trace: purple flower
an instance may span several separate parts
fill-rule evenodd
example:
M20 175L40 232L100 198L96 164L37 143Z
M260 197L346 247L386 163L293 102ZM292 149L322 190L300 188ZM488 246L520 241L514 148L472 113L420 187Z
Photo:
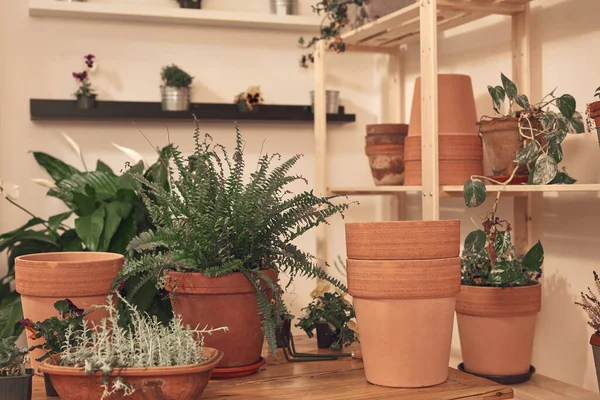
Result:
M81 315L84 313L84 310L80 308L79 308L69 299L65 299L66 303L67 302L70 314L71 313L75 313L75 314L80 316Z
M20 325L22 325L24 327L29 327L33 328L34 327L34 323L29 319L27 318L20 320Z
M88 68L92 68L94 64L95 58L96 57L92 54L87 54L89 55L84 56L84 59L86 64Z
M88 76L87 71L84 71L80 73L73 72L75 73L72 74L74 78L82 83L88 78Z

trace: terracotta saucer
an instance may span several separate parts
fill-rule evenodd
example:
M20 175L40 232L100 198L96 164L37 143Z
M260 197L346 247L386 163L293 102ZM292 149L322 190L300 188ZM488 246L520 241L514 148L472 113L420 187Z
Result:
M515 175L513 179L509 184L510 185L516 185L527 184L529 176L527 175ZM487 176L488 178L493 179L498 182L503 183L511 177L507 175L505 176ZM490 183L495 184L494 182L490 182Z
M531 377L536 371L535 366L530 366L530 370L526 373L517 375L501 376L492 375L478 374L470 372L464 368L464 364L460 363L458 366L459 370L466 373L493 381L500 384L507 385L512 385L522 383L528 381Z
M251 365L239 367L223 368L215 368L211 376L211 379L228 379L241 377L251 375L259 371L260 368L265 364L266 360L261 357L259 362Z

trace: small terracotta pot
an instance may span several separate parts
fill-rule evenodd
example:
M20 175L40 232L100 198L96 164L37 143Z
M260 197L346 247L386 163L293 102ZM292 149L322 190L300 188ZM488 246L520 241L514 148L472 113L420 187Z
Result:
M482 137L485 150L488 156L492 171L492 176L509 176L517 165L514 161L517 154L524 144L521 135L519 134L518 119L516 118L506 117L508 118L496 118L489 120L483 120L478 123L480 133ZM528 173L526 167L524 166L516 173L520 175Z
M210 348L203 348L207 360L200 364L184 366L144 368L123 368L114 371L109 377L122 377L128 385L134 388L133 394L124 397L122 391L106 398L108 400L124 399L131 400L138 400L157 399L166 400L199 399L207 385L213 370L222 357L223 352ZM51 377L54 386L62 400L97 400L101 398L104 390L101 384L102 376L100 372L90 376L81 368L57 366L50 360L46 360L42 365L42 370Z
M15 265L16 291L21 294L21 299L24 317L36 322L58 315L53 303L59 300L70 299L76 306L85 310L92 310L94 305L102 305L106 303L112 283L123 265L124 257L120 254L96 252L60 252L25 255L15 258ZM108 316L104 309L97 309L85 318L98 324L102 318ZM40 349L36 349L30 354L32 367L38 375L39 363L35 359L42 357L45 352ZM27 337L28 347L44 343L43 339L34 340Z
M600 336L596 335L597 334L592 334L590 339L590 343L592 348L593 354L596 373L598 385L600 389Z
M375 124L373 125L367 125L367 131L365 152L368 157L373 178L375 185L401 185L404 181L404 140L407 134L408 125L402 124Z
M456 308L461 347L465 370L479 375L509 376L527 373L530 369L536 317L541 308L541 284L521 287L505 288L470 286L463 285L457 300Z
M392 387L421 387L441 384L447 379L450 354L456 296L460 290L459 221L401 221L403 222L346 223L347 255L348 292L353 296L359 331L366 379L373 384Z
M460 245L460 223L456 220L449 220L445 221L402 221L345 223L346 236L347 258L357 260L404 260L450 258L457 256Z
M595 125L597 130L600 131L600 101L596 101L588 105L588 113L591 118L594 119Z
M214 278L209 278L199 273L186 273L171 271L165 271L165 289L170 292L171 302L175 313L181 315L184 324L196 327L198 324L216 327L228 326L228 332L220 332L205 336L204 341L206 346L221 350L225 353L217 368L229 368L253 365L260 361L264 338L262 330L262 315L258 314L255 286L241 273L233 273L225 276ZM273 270L263 270L262 274L267 276L277 285L277 272Z
M439 172L439 181L440 185L461 185L473 175L483 175L483 150L481 140L478 136L467 134L464 135L457 135L439 136L438 146ZM405 142L405 185L422 185L421 156L421 136L408 136Z
M452 74L438 74L438 131L440 136L443 135L466 134L477 135L477 126L476 128L477 117L472 85L470 76L466 75ZM421 135L422 130L421 125L421 77L416 79L409 126L409 136L417 135Z

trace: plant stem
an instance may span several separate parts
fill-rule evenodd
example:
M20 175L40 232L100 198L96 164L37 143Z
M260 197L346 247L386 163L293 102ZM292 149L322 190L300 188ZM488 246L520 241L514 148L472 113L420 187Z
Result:
M13 200L8 197L5 197L6 200L29 215L34 218L37 218L41 220L43 225L51 232L56 236L54 237L58 237L55 232L51 229L47 222L42 219L38 217L22 206L17 203Z

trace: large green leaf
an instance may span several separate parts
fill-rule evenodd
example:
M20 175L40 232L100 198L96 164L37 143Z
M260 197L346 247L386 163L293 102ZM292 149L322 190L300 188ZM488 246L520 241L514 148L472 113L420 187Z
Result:
M118 228L122 220L128 216L132 208L132 204L116 201L115 202L109 203L105 205L106 211L104 223L104 227L98 248L98 251L107 251L112 239Z
M70 211L63 213L49 217L48 221L48 225L49 225L51 230L56 231L63 221L69 218L72 214L72 213L73 212Z
M497 256L500 257L504 255L508 251L509 251L512 245L512 240L511 235L509 231L502 232L500 231L496 233L496 237L494 245L495 251Z
M522 94L520 94L515 97L515 102L525 110L529 110L530 108L530 104L528 99L526 95Z
M75 207L75 211L77 215L81 216L85 216L90 215L97 209L96 199L85 194L78 192L73 192L72 197L72 202Z
M97 171L113 175L115 175L112 169L106 164L100 160L97 160L96 168L96 172Z
M93 188L99 200L104 200L113 197L119 188L117 183L118 177L108 173L93 171L74 176L70 179L66 179L57 184L60 189L64 191L85 193L85 187L88 185Z
M523 266L529 271L535 271L542 266L544 259L544 252L543 247L539 239L538 242L528 251L523 260Z
M506 94L502 86L498 86L494 87L492 86L488 86L488 91L490 94L492 98L493 102L493 106L496 113L499 113L506 96Z
M83 249L82 241L79 237L75 229L70 229L72 230L65 231L61 236L62 251L82 251Z
M572 133L583 133L585 132L585 128L584 119L581 113L576 111L575 111L573 115L569 121L571 127L574 132Z
M470 179L465 182L464 187L464 198L466 206L470 208L479 206L485 201L486 197L486 188L484 184L481 180L477 179Z
M485 232L482 230L477 230L468 234L464 242L464 250L469 253L477 253L483 250L485 247L487 239Z
M12 292L7 296L3 296L0 302L0 338L7 338L11 336L19 336L23 329L18 322L23 318L22 311L20 295L16 292Z
M516 85L507 77L502 73L501 76L502 83L505 91L509 99L513 100L517 97L518 93Z
M41 224L46 221L39 218L35 217L31 219L27 222L27 223L20 227L14 230L5 233L1 235L0 236L0 242L1 244L1 240L10 238L16 234L26 230L31 227Z
M548 155L554 159L554 160L557 164L561 162L563 158L563 152L561 144L553 142L550 142L548 146Z
M80 217L75 220L75 227L78 235L87 248L92 251L96 251L98 248L104 225L104 220L106 212L103 206L97 209L90 215Z
M75 168L52 156L46 153L40 152L33 152L34 157L39 165L43 167L53 179L57 182L71 177L77 174L80 174L81 172Z
M498 260L495 264L493 268L490 272L490 281L496 284L501 285L506 285L514 281L518 278L518 274L513 267L509 260Z
M516 156L515 162L522 164L528 164L532 162L536 159L540 152L541 148L540 144L536 141L531 140L526 146L519 150Z
M117 230L113 236L109 246L108 251L116 253L125 254L127 246L133 237L138 233L138 229L137 225L135 221L135 217L133 213L132 213L121 222Z
M557 99L556 104L562 115L569 120L572 118L576 110L576 100L570 94L565 94L558 98Z
M558 171L557 163L553 158L547 155L543 154L536 161L533 179L533 184L538 185L542 185L550 183L554 178Z
M57 238L46 230L42 231L25 230L18 232L11 237L0 241L0 252L4 251L7 248L15 244L25 240L35 240L55 245L57 244Z

